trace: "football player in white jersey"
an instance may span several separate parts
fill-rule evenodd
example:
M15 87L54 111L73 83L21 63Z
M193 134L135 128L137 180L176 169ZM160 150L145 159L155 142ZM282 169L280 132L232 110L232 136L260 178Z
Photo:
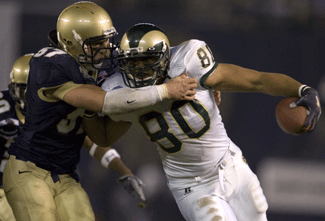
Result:
M120 72L105 80L101 88L110 93L116 93L116 89L126 87L145 88L146 86L159 84L170 81L184 72L191 78L197 79L199 83L194 101L168 101L138 110L132 113L117 115L108 115L115 121L124 121L139 125L150 140L156 143L167 178L169 187L184 218L189 221L233 220L244 221L263 221L267 220L266 212L268 205L257 177L251 170L242 155L240 148L235 145L227 135L220 113L213 96L213 90L228 91L239 91L260 92L276 96L284 96L301 98L293 105L305 105L311 110L306 126L312 123L311 131L315 126L320 114L317 91L300 83L288 76L281 74L260 72L229 64L216 63L210 49L204 41L196 40L190 40L171 48L167 37L161 29L154 25L145 23L141 23L130 28L124 35L121 41L118 57ZM88 135L96 142L97 132Z

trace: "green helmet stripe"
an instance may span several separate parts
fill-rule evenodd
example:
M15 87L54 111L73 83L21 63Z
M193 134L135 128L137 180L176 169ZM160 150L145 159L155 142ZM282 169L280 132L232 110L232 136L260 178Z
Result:
M156 26L152 25L144 24L139 24L134 26L126 32L127 38L129 40L130 44L130 48L137 48L140 42L140 41L144 35L151 31L156 30L163 32L161 29Z

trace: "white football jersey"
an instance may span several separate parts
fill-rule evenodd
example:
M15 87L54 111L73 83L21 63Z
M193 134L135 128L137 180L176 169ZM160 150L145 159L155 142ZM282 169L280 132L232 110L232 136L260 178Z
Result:
M217 106L214 99L212 91L205 88L200 83L194 101L165 101L156 105L142 109L132 113L121 115L109 115L114 121L128 121L138 125L142 128L149 139L157 144L164 169L170 185L177 186L181 186L189 182L189 180L207 173L213 169L224 155L229 146L230 140L228 137ZM170 68L168 74L172 79L186 71L187 75L192 78L197 78L198 82L204 81L213 71L217 65L210 50L205 42L197 40L191 40L171 48ZM102 86L103 90L110 91L117 87L125 87L121 74L116 74L106 80Z

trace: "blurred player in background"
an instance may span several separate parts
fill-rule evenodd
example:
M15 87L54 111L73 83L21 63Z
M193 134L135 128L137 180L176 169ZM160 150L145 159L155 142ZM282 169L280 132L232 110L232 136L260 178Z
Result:
M12 67L10 74L10 79L9 90L7 90L0 92L0 158L1 162L0 167L0 221L11 221L15 220L13 213L6 199L2 185L2 175L5 165L9 158L8 152L8 148L13 140L17 135L20 127L25 121L26 104L25 97L26 84L29 71L29 62L33 54L26 54L16 60Z
M228 136L224 127L219 110L213 97L213 90L222 91L259 92L275 96L295 97L300 98L292 106L303 105L308 107L310 111L305 127L312 123L310 131L314 129L320 115L320 110L318 94L316 90L300 83L288 76L281 74L260 72L230 64L216 63L213 54L205 42L197 40L190 40L171 48L167 37L161 29L154 25L144 23L133 26L125 33L121 41L118 57L121 74L116 74L106 79L101 88L111 93L118 93L117 88L129 87L142 88L170 81L185 71L188 76L198 80L199 84L194 101L168 101L127 114L115 115L109 115L113 120L131 122L140 126L151 141L156 143L168 181L168 185L175 199L182 214L187 221L233 220L244 221L267 221L266 212L268 205L257 177L247 164L239 147L234 144ZM95 142L98 135L97 131L92 131L89 135ZM106 134L109 139L112 134Z
M82 1L69 6L62 11L58 18L56 32L60 49L53 47L46 47L38 51L30 60L30 70L27 85L26 96L27 106L25 122L8 150L10 156L3 173L3 185L6 197L17 221L38 220L54 221L58 213L61 220L95 220L95 216L87 194L80 184L76 169L80 159L80 150L86 135L83 129L82 120L85 110L106 113L125 113L169 99L193 100L198 82L194 79L190 79L184 75L176 80L166 84L151 87L147 90L121 89L124 94L110 96L96 84L97 70L105 68L110 69L115 67L113 52L115 48L112 39L117 34L110 17L103 8L92 2ZM108 150L105 154L98 152L96 147L89 149L93 155L99 157L105 166L110 165L115 158L119 158L116 151ZM119 135L123 134L131 123L116 123L112 121L108 128ZM139 180L127 175L122 181L133 183L141 184ZM135 102L134 97L138 97Z

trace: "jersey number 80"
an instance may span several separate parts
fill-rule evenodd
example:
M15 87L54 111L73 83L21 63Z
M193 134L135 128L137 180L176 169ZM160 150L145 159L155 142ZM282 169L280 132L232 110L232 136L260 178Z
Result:
M173 102L170 113L177 124L188 138L193 139L197 139L201 137L210 127L210 117L207 111L199 102L194 100L195 101L177 101ZM182 146L182 141L173 134L174 133L169 132L170 125L162 114L156 111L152 111L143 115L139 117L139 121L141 125L144 129L152 142L156 142L163 150L169 153L175 153L181 150ZM204 122L204 126L196 132L194 131L183 116L180 110L185 105L190 105L197 115L199 115ZM152 133L148 127L147 122L154 119L159 123L160 130ZM166 147L158 141L166 139L174 146L170 147Z

